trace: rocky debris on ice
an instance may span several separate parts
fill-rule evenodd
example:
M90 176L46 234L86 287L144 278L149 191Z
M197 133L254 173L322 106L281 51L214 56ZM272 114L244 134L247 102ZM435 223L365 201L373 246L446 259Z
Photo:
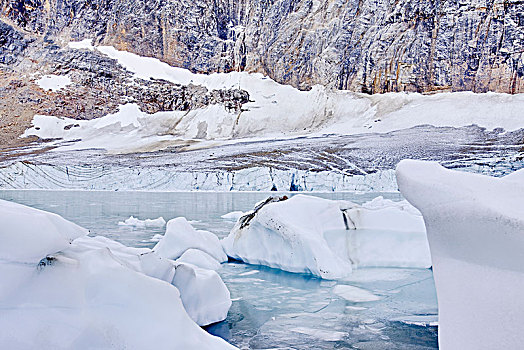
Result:
M130 248L104 237L88 237L86 230L56 215L13 203L0 200L0 213L2 224L0 231L0 307L3 311L0 315L0 347L21 349L40 348L112 348L145 349L154 344L157 349L188 348L219 349L235 349L224 341L205 332L188 315L194 316L201 325L224 319L230 304L229 294L216 272L190 267L162 258L147 248ZM174 285L180 285L181 292Z
M433 162L405 160L397 165L397 178L400 190L407 200L420 210L424 217L432 256L439 311L439 348L444 349L520 349L522 345L522 324L524 320L524 302L521 295L524 285L524 183L521 170L513 175L497 178L449 170Z
M292 272L309 273L326 279L340 279L351 273L354 266L391 266L428 268L431 264L422 216L406 202L395 202L379 198L361 206L345 201L336 201L303 195L297 195L288 199L284 197L271 197L255 206L254 210L247 213L239 219L231 232L222 242L225 251L228 256L250 263L264 265Z
M163 217L155 218L157 219L149 219L141 220L132 216L131 215L128 219L119 222L118 225L123 226L129 226L142 228L147 227L163 227L167 224Z
M153 249L158 255L168 259L176 260L181 257L184 252L189 249L198 249L208 254L219 262L224 262L228 260L217 236L209 231L199 230L194 229L192 225L183 217L179 217L169 221L166 226L166 231L164 237L157 243Z

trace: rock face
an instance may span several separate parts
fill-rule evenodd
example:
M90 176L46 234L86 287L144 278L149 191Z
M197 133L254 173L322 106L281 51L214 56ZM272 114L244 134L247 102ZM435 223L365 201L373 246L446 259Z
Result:
M420 92L469 90L477 92L493 91L512 93L524 92L524 2L520 0L426 0L420 1L398 0L283 0L261 1L245 0L147 1L125 0L105 1L99 0L85 1L1 0L2 19L24 32L28 40L38 39L48 45L93 37L96 44L107 44L142 55L156 57L173 65L204 73L238 70L264 73L277 81L305 89L316 83L339 89L373 93L393 91L416 91ZM6 63L13 60L3 49L0 60ZM18 42L18 49L28 44L15 36L8 36ZM7 26L2 25L0 32L5 34Z

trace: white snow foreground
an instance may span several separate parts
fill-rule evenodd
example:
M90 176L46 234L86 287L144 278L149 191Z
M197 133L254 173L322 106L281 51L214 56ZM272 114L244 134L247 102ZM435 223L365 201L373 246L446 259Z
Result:
M522 349L522 327L524 320L524 300L521 295L524 287L524 170L499 178L448 170L436 163L406 160L397 165L397 178L402 194L421 211L425 219L433 264L439 311L439 349Z
M185 69L174 67L153 58L143 57L108 46L92 47L90 42L69 43L71 48L82 49L94 49L115 59L138 78L147 80L151 78L162 79L175 83L203 85L209 89L240 88L249 92L250 102L243 105L241 114L229 111L220 105L213 105L189 111L172 111L149 114L142 112L136 103L121 105L118 112L97 119L86 121L35 114L32 127L25 132L25 136L34 135L44 139L59 138L66 141L81 140L72 144L64 145L60 148L77 149L100 148L119 153L160 150L171 146L187 145L187 140L211 141L211 145L231 139L289 137L318 133L354 134L368 132L386 132L428 124L436 126L462 126L474 124L491 129L501 127L510 130L520 129L523 124L521 112L524 108L524 94L513 95L492 93L478 94L466 92L437 94L429 96L412 93L395 93L370 95L341 91L331 91L319 85L313 86L310 91L301 91L290 86L280 84L261 74L251 74L244 72L219 73L209 75L192 73ZM202 141L195 146L202 147Z
M205 332L192 320L186 311L200 313L199 317L218 320L225 318L224 305L210 302L202 304L203 300L217 300L216 294L226 294L217 283L214 271L198 269L187 264L179 264L160 257L146 248L131 248L103 237L88 237L86 230L56 215L6 201L0 200L0 307L0 348L11 349L121 348L134 349L206 349L235 349L230 344ZM205 307L211 307L206 314Z
M340 279L350 274L355 266L388 266L428 268L431 264L422 216L406 202L394 202L380 197L361 206L345 201L335 201L304 195L296 195L289 199L281 198L271 198L258 204L253 211L240 218L228 237L221 241L227 256L249 263L264 265L292 272L309 273L325 279Z

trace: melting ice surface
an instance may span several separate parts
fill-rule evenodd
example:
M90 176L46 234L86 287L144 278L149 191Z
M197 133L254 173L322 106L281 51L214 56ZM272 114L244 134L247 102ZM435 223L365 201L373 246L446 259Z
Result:
M437 332L436 328L437 312L436 296L431 269L358 268L348 279L341 281L322 280L306 275L289 273L265 267L232 262L222 265L219 272L230 290L233 303L226 321L207 327L208 331L224 338L240 348L262 349L273 348L314 349L349 348L364 349L437 349ZM133 216L143 220L162 217L167 220L184 215L196 228L212 231L221 238L226 236L235 222L221 218L225 213L250 210L257 201L267 198L268 193L218 193L186 192L174 193L148 192L0 191L0 198L17 202L57 213L78 224L90 229L92 235L102 235L134 247L152 247L156 242L153 236L164 233L164 227L121 226L117 223ZM315 195L331 199L343 199L362 204L379 195L394 200L401 200L400 195L393 193L319 193Z

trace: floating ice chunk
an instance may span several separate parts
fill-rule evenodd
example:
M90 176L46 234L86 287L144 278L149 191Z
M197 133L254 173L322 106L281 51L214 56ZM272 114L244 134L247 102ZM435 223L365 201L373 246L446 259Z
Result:
M183 253L181 257L176 260L177 263L188 263L196 266L202 268L212 270L218 270L221 266L219 262L208 254L200 250L191 248L187 250Z
M357 229L392 230L396 231L417 232L424 232L425 228L423 219L420 213L406 201L394 202L380 196L360 206L353 206L345 211L349 220L350 228Z
M245 213L241 211L235 211L228 213L221 216L221 218L231 220L237 220L244 215L245 215Z
M398 321L408 325L412 325L424 327L431 327L438 326L438 316L436 315L409 315L411 316L399 317L391 319L391 321Z
M133 270L174 285L179 289L184 306L188 306L191 310L186 310L192 319L201 326L224 320L230 307L229 298L229 292L218 274L211 270L206 270L206 264L215 267L209 260L220 267L219 263L207 254L199 250L191 249L186 251L192 257L191 251L199 252L193 258L198 259L203 268L198 268L192 265L178 261L176 263L171 260L163 258L156 253L147 248L134 248L125 246L108 238L98 236L96 237L83 237L74 241L68 251L73 251L80 254L87 250L98 249L104 249L109 250L115 260Z
M370 203L359 206L351 202L335 201L302 195L298 195L286 200L270 199L257 205L254 210L240 218L228 237L222 240L225 252L233 258L254 264L261 264L293 272L310 273L323 278L339 279L351 273L353 265L366 266L428 267L431 263L422 216L406 202L397 203L380 198Z
M330 229L346 230L339 202L305 195L297 195L288 200L269 199L257 205L254 211L247 214L239 220L229 236L221 241L228 256L254 264L260 264L278 268L292 272L310 273L325 278L339 279L351 272L352 267L350 262L333 253L324 237L324 232Z
M44 76L35 82L39 85L39 87L45 90L51 90L55 92L63 88L72 83L71 79L67 76L62 76L49 74Z
M0 201L0 298L0 348L30 349L35 348L113 348L146 349L153 344L156 349L190 348L215 349L235 349L224 341L207 333L195 324L187 314L177 288L165 280L173 279L174 263L160 257L145 248L131 248L103 237L78 237L87 234L86 230L56 215L9 202ZM198 271L196 280L188 285L193 287L183 297L186 303L197 303L201 314L205 315L207 303L202 303L201 298L211 292L223 298L224 305L210 309L214 318L224 314L223 310L227 304L225 287L215 272ZM185 273L181 271L179 278L191 280ZM199 293L193 300L191 295Z
M202 326L224 320L227 316L228 311L232 304L229 291L220 277L215 271L199 268L193 265L186 263L180 263L176 265L176 271L173 280L173 284L179 289L185 309L191 318L198 324Z
M377 301L381 299L381 297L374 294L364 289L353 286L347 285L342 285L338 284L333 288L333 292L339 296L349 301L354 302L366 302Z
M148 241L153 242L159 242L164 236L160 234L156 234Z
M141 220L132 216L130 216L130 217L122 222L121 220L118 224L119 225L124 226L145 227L161 227L165 226L166 222L163 217L161 217L154 219L149 219Z
M326 341L340 341L349 336L349 334L345 332L342 332L330 330L320 329L304 327L297 327L290 329L290 331L299 333L307 335Z
M65 248L76 238L88 234L87 230L55 214L35 209L8 201L0 200L0 256L2 260L17 262L37 263L48 255L55 253Z
M191 248L202 250L211 256L219 262L227 261L227 257L223 250L218 237L214 234L208 231L196 230L183 217L179 217L171 220L167 223L165 235L155 246L153 250L163 257L170 259L177 259L187 250Z
M397 170L397 180L402 193L423 215L426 223L433 264L439 311L439 344L441 349L518 349L522 347L522 325L524 321L524 301L522 297L524 286L524 181L520 180L519 175L497 178L445 169L437 163L405 160L399 163Z

